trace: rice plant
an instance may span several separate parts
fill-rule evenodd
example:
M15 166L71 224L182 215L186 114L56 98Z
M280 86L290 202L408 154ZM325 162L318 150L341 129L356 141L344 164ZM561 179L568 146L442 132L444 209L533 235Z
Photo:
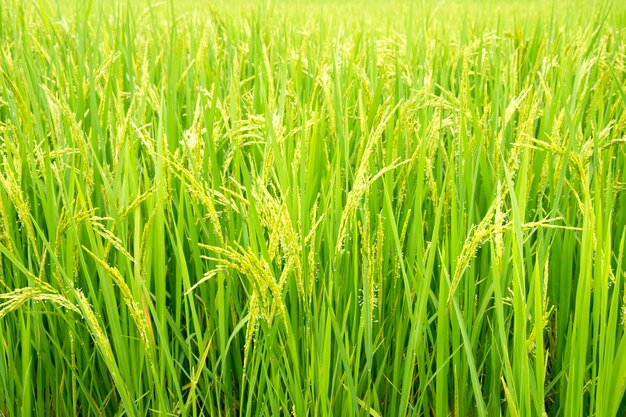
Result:
M623 416L626 412L626 276L624 258L626 229L626 2L549 2L357 0L168 2L0 0L0 416L581 416Z

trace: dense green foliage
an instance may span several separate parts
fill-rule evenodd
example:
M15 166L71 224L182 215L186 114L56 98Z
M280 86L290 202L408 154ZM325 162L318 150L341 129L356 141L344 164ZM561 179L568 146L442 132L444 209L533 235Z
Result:
M481 6L462 3L298 3L153 5L95 4L70 7L9 0L0 0L0 416L280 416L618 416L626 383L626 277L623 265L626 225L626 6L618 4L547 5L482 1Z

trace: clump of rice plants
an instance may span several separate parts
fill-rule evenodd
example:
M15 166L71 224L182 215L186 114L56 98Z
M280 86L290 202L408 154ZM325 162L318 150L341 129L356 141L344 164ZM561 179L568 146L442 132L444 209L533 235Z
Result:
M512 416L617 416L626 413L626 277L624 261L626 234L626 4L619 3L462 2L346 1L198 2L85 2L0 0L0 416Z

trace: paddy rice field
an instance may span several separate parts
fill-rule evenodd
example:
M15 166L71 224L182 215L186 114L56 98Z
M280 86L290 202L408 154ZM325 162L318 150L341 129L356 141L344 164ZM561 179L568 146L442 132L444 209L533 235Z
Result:
M386 0L210 1L199 0L139 1L0 0L0 416L511 416L624 416L626 412L626 264L626 3L601 1Z

